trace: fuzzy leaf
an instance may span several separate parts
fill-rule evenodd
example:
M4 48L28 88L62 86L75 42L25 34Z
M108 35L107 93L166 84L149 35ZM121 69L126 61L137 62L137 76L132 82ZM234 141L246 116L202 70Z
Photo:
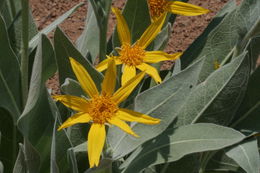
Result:
M260 79L260 68L258 67L255 71L250 78L246 94L246 96L239 109L236 116L239 117L233 122L232 126L233 126L237 129L247 132L260 132L259 124L255 122L260 122L259 116L260 110L260 89L258 85L259 85Z
M61 124L61 119L59 111L55 104L52 100L50 100L50 104L52 108L52 114L56 116L53 128L52 137L51 150L50 161L51 159L50 166L50 172L53 173L65 172L69 172L70 168L68 164L67 163L67 150L72 147L72 145L65 130L59 131L57 131L58 128Z
M37 168L42 172L49 172L50 166L50 153L45 151L50 151L51 147L51 143L52 129L54 123L54 119L49 102L49 97L45 84L46 79L51 77L47 75L53 75L48 72L46 67L52 66L52 64L55 64L54 57L54 52L52 46L50 42L46 36L42 36L42 39L39 43L33 65L32 75L31 77L29 90L28 99L23 112L18 121L18 127L21 132L26 139L30 142L32 150L37 151L40 157L40 167ZM34 154L31 152L26 151L25 155Z
M0 107L2 107L8 110L11 114L14 120L17 120L20 115L21 105L20 83L20 68L18 60L11 47L6 28L5 23L2 17L0 15L0 48L5 51L0 51L0 97L2 98L0 101Z
M165 163L178 160L184 156L188 154L199 152L217 150L232 145L241 141L246 137L239 132L233 129L213 124L200 123L191 125L183 126L176 129L172 128L167 129L164 134L157 137L149 141L144 144L131 154L131 156L125 161L121 167L125 168L124 173L133 172L131 171L137 172L141 171L145 167L162 163Z
M92 7L91 3L89 3L87 17L85 23L84 31L77 41L77 47L78 49L85 58L89 52L90 53L92 62L94 62L99 52L99 36L100 38L98 25L95 14Z
M232 52L242 52L246 45L241 43L247 43L251 37L255 35L250 35L249 32L253 30L260 17L260 9L259 11L260 1L258 0L244 0L236 9L230 13L210 32L205 41L205 43L202 48L199 52L195 59L198 58L207 57L204 62L202 70L200 74L199 82L204 81L214 70L214 62L216 61L220 63L226 58L226 56ZM188 51L187 54L192 55ZM248 34L251 36L247 38ZM183 62L182 65L186 65Z
M110 128L108 133L108 137L109 143L112 149L115 158L124 156L133 150L144 142L158 135L163 132L176 117L177 113L180 111L182 103L184 104L189 93L193 90L193 86L196 84L196 80L201 69L202 61L198 61L183 71L177 74L161 84L154 87L142 93L136 98L135 105L135 110L138 112L144 113L157 118L161 119L160 124L156 125L147 125L136 123L132 123L132 129L141 137L137 138L132 137L121 131L116 128Z
M59 28L57 28L54 35L54 43L56 55L57 63L58 64L59 78L60 84L64 83L66 78L71 78L76 80L76 78L72 70L72 68L69 61L69 57L72 57L84 66L90 75L93 79L98 89L99 88L100 89L101 84L103 77L100 73L95 70L95 69L83 55L79 52L65 35Z
M46 35L56 28L59 24L60 24L65 20L72 14L80 7L85 3L82 2L78 4L73 7L69 10L54 21L46 27L43 29L37 34L32 38L31 39L29 43L29 47L32 51L37 45L41 35L43 34L47 34Z
M243 143L235 146L228 150L226 150L226 154L235 161L248 173L259 173L260 167L260 160L258 148L257 141L255 138L254 140L246 141Z
M208 41L208 37L209 37L211 32L213 32L216 27L222 23L223 19L227 17L228 14L235 10L236 6L236 4L235 0L230 0L217 14L212 20L202 34L190 45L184 53L181 58L182 66L182 68L185 68L193 61L199 56L204 47L207 43Z
M202 83L198 85L188 97L180 112L177 114L178 118L174 126L180 126L192 123L201 122L207 122L225 125L229 124L237 110L239 105L243 99L246 88L248 81L250 69L250 61L249 57L247 53L243 53L229 64L217 70L213 73Z
M26 173L26 163L25 159L24 146L21 144L19 144L19 151L16 162L15 163L13 170L13 173Z
M217 152L209 161L206 168L206 172L209 173L213 171L213 172L218 171L230 172L230 171L238 173L245 173L244 170L242 170L236 162L230 158L225 154L224 150L221 150Z

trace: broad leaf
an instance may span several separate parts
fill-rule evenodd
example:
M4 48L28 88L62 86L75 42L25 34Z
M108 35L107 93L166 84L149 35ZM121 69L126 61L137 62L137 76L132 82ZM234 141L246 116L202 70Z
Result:
M13 50L17 53L15 54L20 54L21 52L23 35L22 32L23 32L22 15L23 10L21 4L22 1L15 1L11 2L14 3L15 7L15 15L14 15L10 26L8 26L8 31L10 38L11 43ZM35 23L30 9L29 8L28 15L28 38L29 40L35 36L38 32L37 27ZM11 6L10 8L12 8Z
M86 18L84 30L82 34L77 41L77 47L78 49L85 58L89 52L90 53L92 62L94 62L99 52L99 41L100 35L98 25L95 14L92 7L91 3L89 3L87 12L87 18Z
M237 52L242 52L246 45L242 45L241 42L243 39L243 43L247 43L250 38L246 38L247 34L252 30L259 18L260 14L259 5L260 7L260 0L244 0L239 7L238 7L233 11L226 16L219 25L215 27L213 31L211 31L207 38L206 42L202 50L198 54L197 58L207 57L204 62L202 70L200 74L199 82L203 81L215 70L214 66L214 62L219 62L219 63L223 62L228 55ZM255 35L249 35L252 37Z
M259 173L260 167L260 160L258 148L257 141L255 138L254 140L246 141L241 144L235 146L230 149L226 150L226 155L233 159L235 161L248 173Z
M181 58L182 66L182 68L185 68L193 61L198 57L206 44L207 44L209 35L217 26L221 24L224 18L227 17L228 14L235 10L236 6L236 4L235 0L231 0L224 6L225 7L218 12L218 13L212 20L204 31L188 48L184 53Z
M4 172L4 167L1 161L0 162L0 172Z
M26 163L25 159L24 146L21 144L19 144L19 152L17 158L17 159L13 168L13 173L26 173Z
M103 78L101 74L102 73L97 72L94 67L90 64L88 60L81 55L81 54L74 46L70 41L59 28L57 28L54 37L54 41L56 56L58 67L60 84L64 83L66 78L71 78L76 80L76 78L72 70L72 68L69 61L69 57L71 57L75 59L83 65L86 69L95 82L97 87L100 88L102 79Z
M249 57L247 53L243 53L229 64L226 65L220 68L213 73L202 83L195 87L192 93L187 97L187 101L183 104L180 112L178 112L178 118L174 126L180 126L192 123L201 122L207 122L225 125L229 124L235 114L237 109L243 98L246 88L248 81L250 69L250 61Z
M81 87L78 81L68 78L66 78L64 83L61 86L61 91L66 94L68 95L79 96L79 97L85 94L84 93L84 92Z
M237 119L233 122L232 126L236 128L237 129L249 132L260 132L260 130L259 126L257 122L260 122L259 116L260 110L260 90L259 86L260 80L260 68L258 67L255 71L250 78L245 98L242 103L239 110L237 112Z
M15 122L17 120L20 115L21 105L20 83L20 69L18 60L11 47L6 28L5 23L0 15L0 48L5 51L0 51L0 97L3 98L0 102L0 107L2 107L8 110L11 114Z
M198 61L188 68L172 77L166 81L161 84L146 91L137 96L135 103L135 110L139 112L144 113L157 118L161 119L160 124L156 125L148 125L140 124L136 123L132 124L132 129L141 137L135 138L121 131L116 128L110 128L108 133L108 137L109 143L112 149L115 158L121 157L127 154L133 150L144 142L158 135L163 132L176 117L177 113L181 110L181 106L186 100L188 94L192 91L198 77L199 72L201 68L202 61Z
M239 173L245 173L239 166L237 163L227 156L223 150L221 150L217 152L209 161L206 168L206 173L210 173L212 172L219 171Z
M125 168L123 172L138 172L148 166L163 163L165 163L178 160L184 156L188 154L199 152L217 150L232 145L241 141L246 137L239 132L233 129L213 124L208 124L200 123L191 125L183 126L176 129L172 128L167 129L163 134L145 143L135 151L131 155L120 167Z
M6 173L7 172L11 172L16 159L16 157L18 153L18 148L17 143L19 142L18 138L21 136L18 134L17 135L17 130L13 119L9 112L7 110L0 108L0 128L1 134L0 153L0 159L2 162L5 168Z
M42 30L32 38L31 39L29 43L29 48L32 50L36 47L40 38L40 37L42 34L46 34L46 35L54 29L66 19L72 14L80 7L85 3L82 2L78 4L73 7L65 13L50 24Z
M51 159L50 166L50 171L51 173L68 172L70 171L70 168L67 161L67 150L72 147L72 145L69 140L65 130L59 131L57 131L58 127L61 123L59 119L60 119L59 111L54 103L51 102L54 102L50 100L52 108L53 114L54 115L56 116L55 121L53 128L52 139L51 150L51 154L50 161Z
M42 36L42 39L38 46L36 56L34 60L33 68L30 83L28 99L26 105L22 114L18 121L18 126L21 132L31 145L32 150L37 151L40 157L40 167L37 168L42 172L49 172L50 166L50 152L45 152L51 150L51 142L52 130L54 122L54 117L52 113L48 98L48 93L45 87L45 83L46 79L51 77L47 75L54 75L48 72L46 67L52 66L52 64L55 64L54 57L54 52L52 46L50 42L46 36ZM31 152L29 153L24 154L36 154Z

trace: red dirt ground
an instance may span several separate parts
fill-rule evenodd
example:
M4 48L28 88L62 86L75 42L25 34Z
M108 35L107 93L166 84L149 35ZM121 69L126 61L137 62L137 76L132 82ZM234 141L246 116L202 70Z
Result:
M33 15L39 30L41 30L52 22L58 17L80 2L85 2L84 6L80 7L77 11L64 22L60 26L74 43L82 32L84 28L85 17L87 12L87 1L83 0L30 0ZM219 11L228 0L190 0L189 3L197 5L211 10L211 13L199 16L190 17L182 16L178 16L175 23L168 45L165 50L169 53L173 53L177 51L184 51L193 41L196 38L201 34L214 15ZM47 82L47 87L53 89L53 93L55 94L59 92L59 87L57 74ZM108 34L111 34L113 31L115 23L115 19L113 15L109 23L109 29ZM123 7L125 0L114 0L112 5L119 7ZM163 69L167 69L172 66L172 62L165 62L162 67ZM50 34L50 39L54 35Z

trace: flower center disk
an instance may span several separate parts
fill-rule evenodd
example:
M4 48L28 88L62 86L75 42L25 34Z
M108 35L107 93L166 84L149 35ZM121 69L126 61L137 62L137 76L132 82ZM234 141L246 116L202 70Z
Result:
M97 96L91 99L89 107L90 106L88 110L89 115L92 117L94 123L103 124L105 123L115 115L118 110L118 108L115 102L109 96L101 95L102 96Z
M157 18L161 16L160 15L164 13L167 7L168 1L164 0L149 0L149 4L150 14L153 18Z
M120 59L123 63L129 66L135 66L139 65L143 63L143 58L145 55L145 50L136 44L132 46L128 44L123 44L119 53L120 55Z

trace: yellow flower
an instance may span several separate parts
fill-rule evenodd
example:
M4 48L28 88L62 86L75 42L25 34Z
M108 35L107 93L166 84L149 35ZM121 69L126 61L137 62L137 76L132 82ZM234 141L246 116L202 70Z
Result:
M148 0L149 9L150 13L151 19L154 20L158 19L162 14L165 15L169 12L172 13L187 16L194 16L208 13L210 11L207 9L205 9L201 7L187 3L178 1L160 0Z
M129 28L124 18L121 14L119 9L113 7L112 10L116 16L118 22L117 27L119 37L121 44L121 48L117 49L119 56L112 57L115 59L116 65L123 64L123 73L121 82L123 86L128 80L133 78L136 74L136 68L142 71L144 71L154 79L157 83L161 83L161 79L156 69L146 63L156 63L161 61L170 60L175 60L180 57L181 53L169 54L162 51L145 51L145 49L155 38L160 31L165 19L165 15L161 17L150 25L142 35L138 41L131 45L131 37L130 33ZM104 60L96 67L98 71L102 71L106 69L108 62L111 57L108 57L108 59Z
M90 98L90 99L75 96L65 95L61 95L53 96L54 99L61 102L66 106L78 112L68 119L60 126L58 130L71 126L78 123L85 123L92 122L92 124L88 134L88 154L90 167L98 166L100 158L101 153L105 142L106 135L105 124L111 124L117 126L121 129L130 134L136 137L138 137L131 129L128 124L123 121L133 122L133 121L142 123L147 124L158 124L161 120L130 110L117 107L121 102L125 100L136 86L141 81L145 74L141 73L136 76L123 86L114 93L116 82L116 68L114 60L110 59L108 63L108 68L101 86L102 90L101 93L99 93L94 82L88 72L84 68L84 67L72 58L70 58L71 65L74 72L82 88Z

